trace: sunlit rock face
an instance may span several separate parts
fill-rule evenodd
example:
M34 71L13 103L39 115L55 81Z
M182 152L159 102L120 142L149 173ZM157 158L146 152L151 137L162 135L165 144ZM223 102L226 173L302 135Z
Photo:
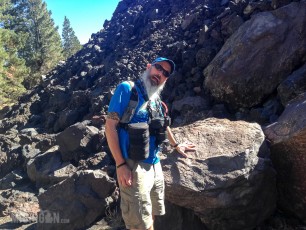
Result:
M177 128L173 130L176 138L179 142L191 141L197 145L197 152L190 152L188 158L180 157L178 153L174 152L162 160L166 187L166 199L177 205L191 209L199 216L204 224L210 229L254 229L257 225L268 217L274 212L276 204L276 185L275 172L268 157L269 153L261 127L255 123L249 123L242 121L237 121L233 122L225 119L216 119L212 118L196 122L190 125Z

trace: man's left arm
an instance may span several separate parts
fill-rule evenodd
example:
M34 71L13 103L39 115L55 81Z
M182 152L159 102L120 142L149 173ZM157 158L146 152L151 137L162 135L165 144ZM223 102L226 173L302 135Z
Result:
M185 157L187 157L186 151L195 151L195 145L191 143L177 143L172 132L170 127L168 126L167 127L168 140L169 140L171 146L175 148L179 153Z

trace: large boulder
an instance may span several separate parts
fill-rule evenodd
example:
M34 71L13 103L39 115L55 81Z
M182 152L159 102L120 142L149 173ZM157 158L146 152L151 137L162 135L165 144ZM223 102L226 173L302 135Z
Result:
M111 195L115 191L116 183L114 179L109 177L106 173L100 170L83 170L77 172L71 177L58 184L51 187L45 192L38 196L41 211L38 215L38 220L37 229L83 229L91 224L99 217L104 216L106 208L112 201Z
M295 2L273 11L259 13L243 24L239 28L226 42L222 48L213 60L204 71L205 79L204 87L218 100L226 102L235 107L251 107L258 104L269 95L274 92L278 85L296 68L306 61L306 1Z
M239 121L233 122L226 119L217 119L213 118L197 122L187 126L173 129L176 140L181 143L187 139L197 145L197 152L190 152L188 158L181 157L178 153L174 153L162 160L162 164L164 172L166 188L166 199L171 202L177 205L194 210L208 229L252 229L261 223L274 212L276 204L276 195L275 172L267 155L269 154L261 128L258 124Z
M35 182L37 187L47 187L57 183L67 178L77 171L76 167L68 162L64 162L62 161L60 152L58 150L59 146L54 146L44 153L39 155L34 158L29 160L26 165L28 177L34 182Z
M73 160L77 163L79 159L84 157L91 153L96 152L102 143L103 137L102 133L99 132L99 129L93 126L89 126L90 121L83 121L85 122L80 122L73 125L67 128L56 136L56 141L59 146L59 150L61 154L63 161L68 161Z
M271 157L277 173L277 184L279 195L279 206L288 213L293 214L298 217L306 223L306 145L306 121L305 117L306 111L306 92L293 100L288 104L283 114L279 117L278 121L266 127L265 132L266 136L271 142Z

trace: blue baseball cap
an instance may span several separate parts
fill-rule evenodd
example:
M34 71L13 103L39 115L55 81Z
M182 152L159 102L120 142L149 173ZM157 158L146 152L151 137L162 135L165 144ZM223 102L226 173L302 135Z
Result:
M154 64L156 63L165 61L169 63L171 67L171 71L170 74L172 74L175 70L175 63L171 60L167 58L163 57L158 57L150 64Z

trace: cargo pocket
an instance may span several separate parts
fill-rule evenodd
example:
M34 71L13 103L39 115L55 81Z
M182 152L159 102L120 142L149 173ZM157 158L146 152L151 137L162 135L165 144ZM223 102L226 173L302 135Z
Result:
M128 226L131 228L139 228L139 226L142 226L142 221L141 216L142 218L141 211L139 205L139 204L126 200L121 200L121 205L122 217L127 227Z

